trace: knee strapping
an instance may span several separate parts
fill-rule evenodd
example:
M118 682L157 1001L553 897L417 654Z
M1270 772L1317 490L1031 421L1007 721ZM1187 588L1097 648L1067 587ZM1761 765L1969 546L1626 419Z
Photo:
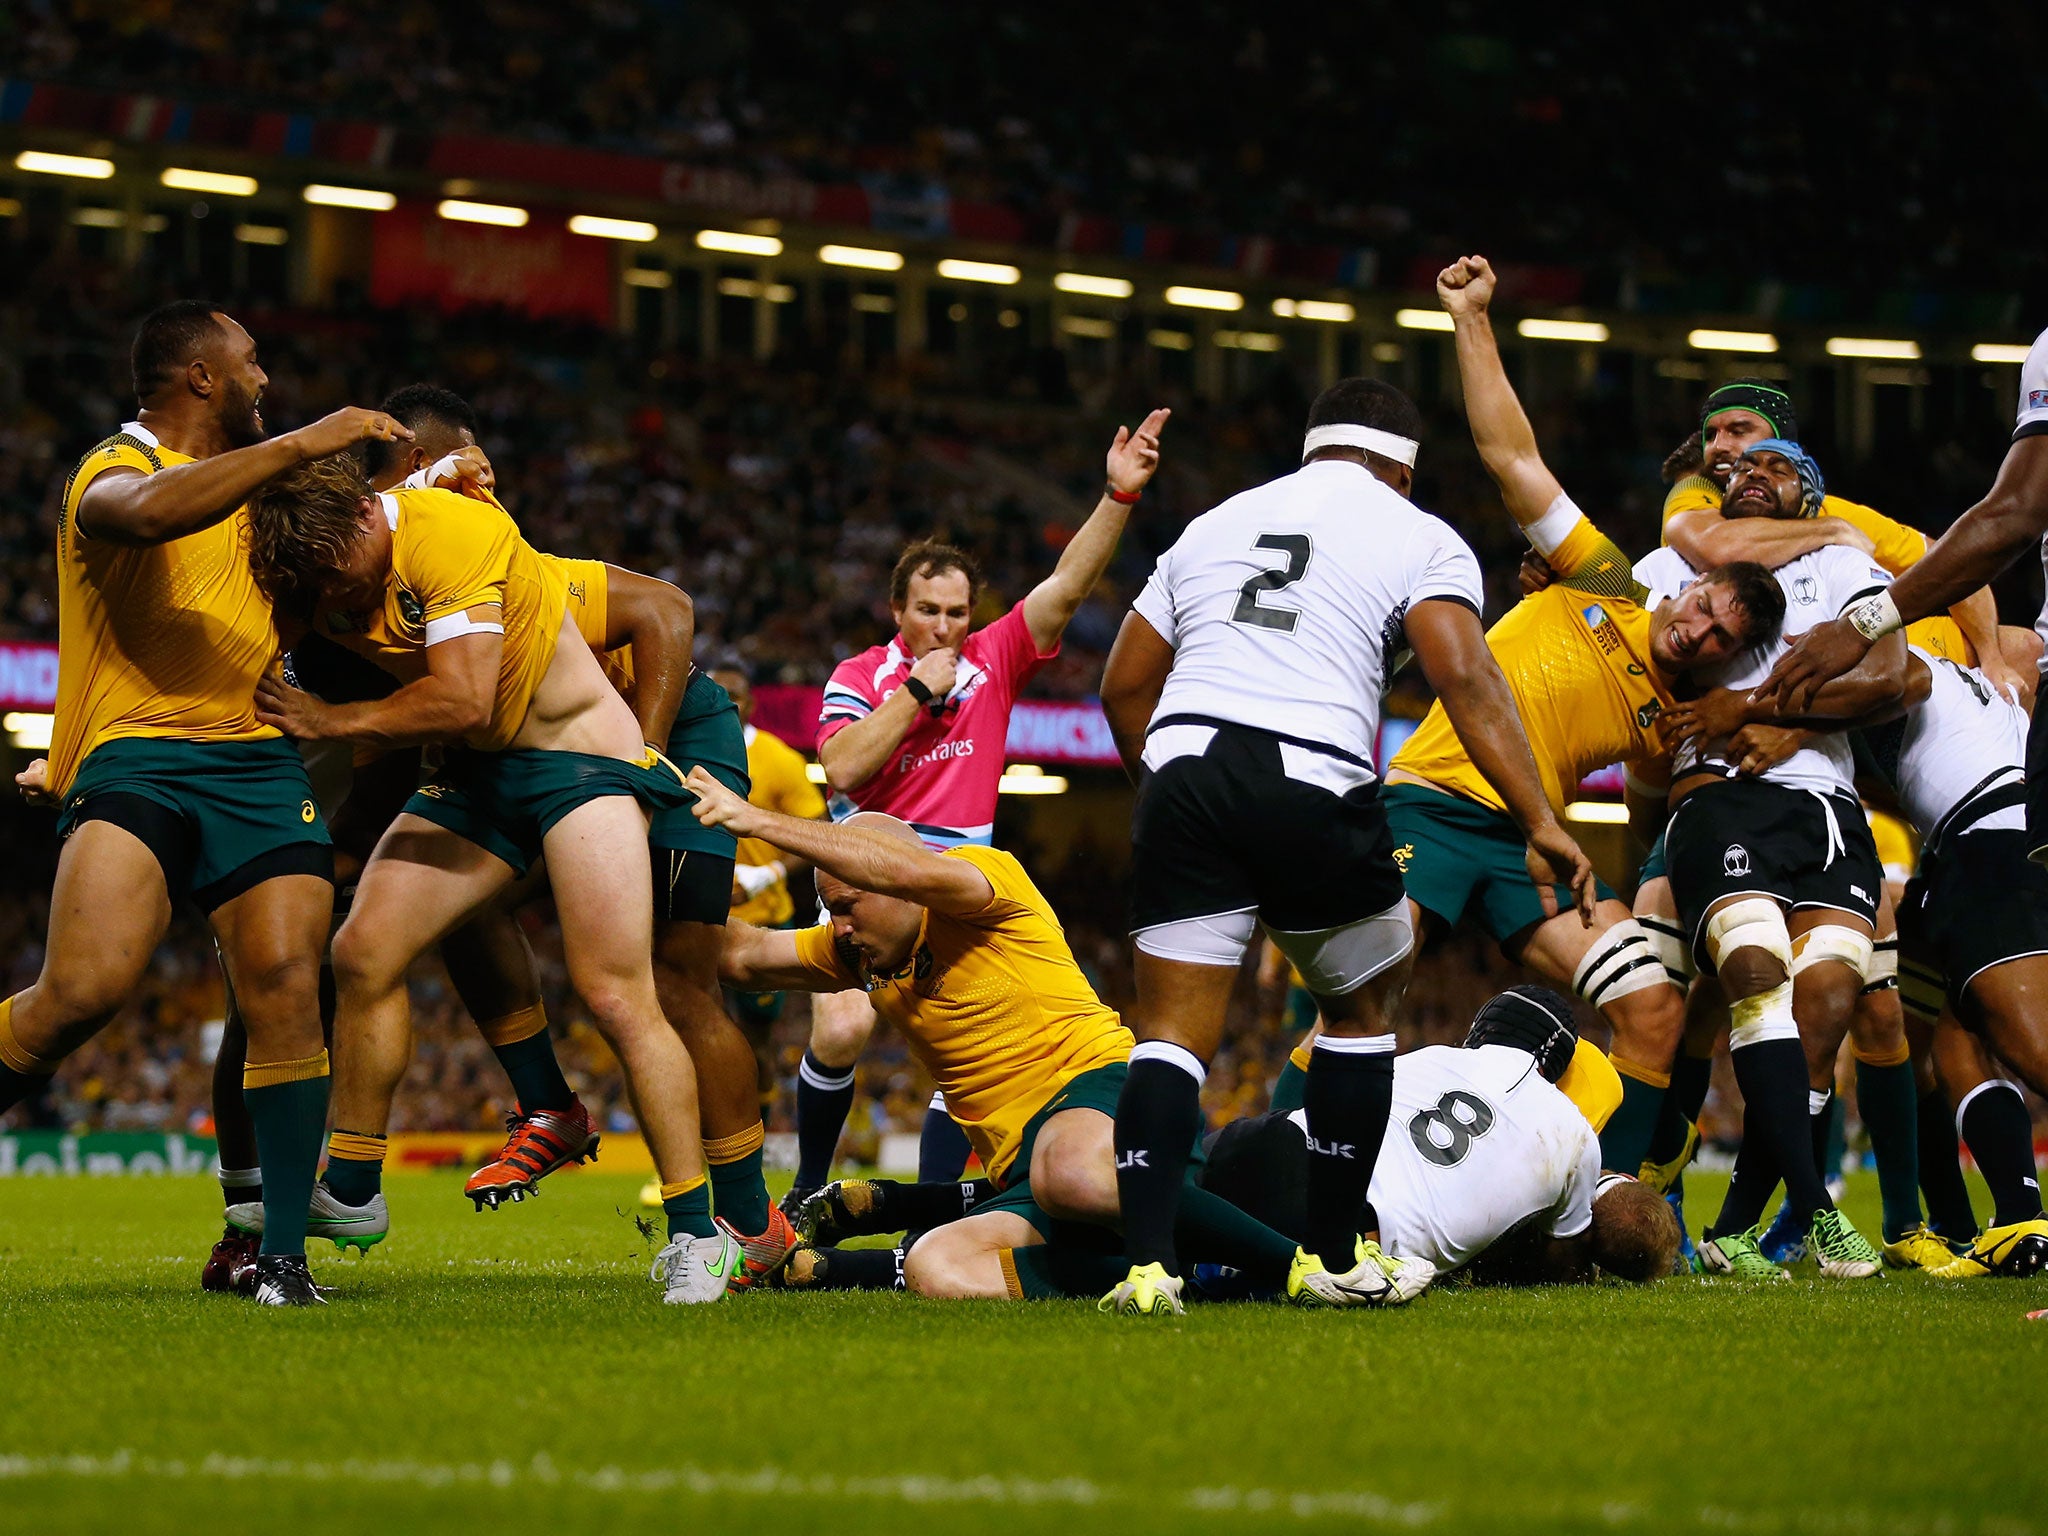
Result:
M1792 942L1793 956L1791 972L1795 977L1814 965L1827 961L1839 962L1853 971L1861 983L1870 981L1873 956L1873 941L1868 935L1842 925L1823 924L1800 935Z
M1697 967L1690 947L1676 924L1662 917L1645 916L1637 919L1646 941L1661 962L1669 981L1682 990L1687 989L1697 973Z
M1600 935L1572 975L1572 990L1595 1008L1647 988L1669 984L1666 968L1649 934L1633 918L1624 920Z
M1871 960L1865 972L1863 991L1868 993L1897 988L1899 984L1899 954L1898 941L1895 937L1876 939L1872 946Z
M1783 911L1776 902L1761 897L1751 897L1731 902L1708 919L1705 926L1707 952L1718 970L1737 951L1748 947L1762 950L1780 962L1789 978L1793 971L1794 953Z

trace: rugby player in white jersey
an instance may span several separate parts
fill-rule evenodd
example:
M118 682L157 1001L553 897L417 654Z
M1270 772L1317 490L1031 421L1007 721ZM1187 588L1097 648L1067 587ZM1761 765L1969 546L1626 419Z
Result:
M1732 1059L1745 1102L1743 1151L1726 1201L1700 1253L1708 1269L1745 1278L1783 1278L1785 1273L1761 1254L1757 1230L1768 1198L1782 1177L1796 1225L1806 1230L1823 1276L1853 1279L1878 1273L1880 1255L1833 1206L1812 1153L1808 1083L1820 1063L1832 1064L1869 971L1883 872L1854 787L1850 744L1841 730L1819 732L1786 759L1747 776L1729 740L1748 720L1747 691L1761 681L1791 639L1884 588L1889 576L1861 552L1835 544L1801 556L1775 571L1788 602L1782 637L1726 664L1710 693L1669 713L1664 734L1681 742L1675 757L1666 852L1682 933L1701 969L1718 976L1730 1007ZM1824 494L1818 468L1797 444L1770 438L1749 446L1731 479L1728 506L1733 515L1780 515ZM1897 703L1903 689L1905 642L1890 641L1813 703L1814 724L1851 719ZM1655 593L1680 589L1696 574L1676 551L1665 547L1637 562L1636 576Z
M1485 644L1479 564L1455 531L1408 501L1422 420L1411 400L1381 381L1353 378L1329 387L1312 405L1300 470L1234 497L1194 521L1166 554L1125 620L1105 671L1101 697L1124 764L1140 788L1133 826L1134 1050L1116 1121L1117 1170L1130 1273L1112 1292L1112 1311L1165 1316L1181 1310L1173 1227L1185 1166L1202 1125L1200 1093L1241 961L1260 921L1315 994L1324 1019L1303 1098L1311 1142L1308 1239L1287 1282L1302 1304L1351 1305L1407 1301L1429 1283L1427 1263L1390 1258L1378 1244L1366 1198L1392 1100L1393 1017L1409 973L1414 939L1380 794L1375 752L1380 699L1389 675L1412 650L1485 776L1529 841L1528 868L1549 913L1562 883L1589 917L1595 889L1591 866L1551 810L1508 686Z
M2045 569L2048 564L2048 435L2048 329L2036 338L2020 370L2017 420L2012 440L1990 492L1962 515L1889 590L1871 595L1851 612L1815 628L1777 664L1758 692L1794 711L1806 711L1819 688L1855 668L1873 647L1907 624L1932 614L1997 576L2029 545L2041 541ZM2028 735L2027 752L2029 858L2048 860L2048 728L2037 711ZM2036 629L2048 641L2048 603Z

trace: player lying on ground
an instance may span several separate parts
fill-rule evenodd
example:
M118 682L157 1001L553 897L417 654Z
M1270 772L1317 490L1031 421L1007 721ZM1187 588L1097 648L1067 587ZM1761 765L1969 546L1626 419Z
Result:
M908 823L934 848L991 842L1011 708L1023 687L1058 651L1065 629L1108 566L1130 514L1159 463L1160 438L1171 412L1158 408L1133 430L1119 426L1105 458L1105 487L1092 512L1062 551L1054 570L1001 618L969 633L982 578L970 554L929 539L910 545L892 570L888 600L897 635L839 663L826 683L817 733L817 757L834 791L833 814L839 820L857 810L883 811ZM814 999L810 1045L799 1075L797 1114L799 1166L785 1209L826 1180L853 1096L855 1064L873 1029L875 1014L859 993ZM970 1148L939 1097L927 1112L920 1147L920 1168L933 1179L958 1177Z
M1011 854L968 844L935 853L906 824L879 813L860 813L840 825L792 818L750 804L699 770L689 776L701 821L774 844L813 862L829 922L796 932L728 923L722 970L734 987L830 993L862 988L881 1017L897 1027L944 1095L1002 1199L1033 1203L1051 1218L1104 1230L1119 1219L1111 1149L1113 1113L1133 1041L1113 1011L1102 1004L1072 956L1053 910ZM1286 1272L1296 1247L1214 1197L1196 1196L1182 1211L1181 1239L1213 1261ZM837 1255L820 1276L814 1259L801 1256L803 1281L831 1285L894 1284L899 1260L886 1250ZM902 1208L900 1229L933 1225L960 1214L961 1186L947 1183L937 1203Z
M1551 805L1560 816L1584 775L1613 763L1639 764L1665 755L1662 716L1701 678L1752 644L1774 637L1784 614L1783 594L1762 565L1741 563L1714 568L1654 604L1624 555L1574 504L1545 464L1527 418L1504 372L1488 314L1496 278L1484 258L1466 257L1439 274L1438 295L1454 321L1461 384L1475 443L1510 512L1549 565L1551 583L1510 610L1485 636L1511 688ZM1599 1007L1613 1031L1613 1059L1628 1088L1622 1109L1603 1136L1607 1166L1632 1171L1640 1164L1684 1026L1684 1002L1625 903L1602 883L1590 928L1563 914L1547 918L1524 874L1521 836L1438 703L1389 764L1385 800L1412 912L1425 931L1449 929L1470 911L1510 958Z
M33 986L0 1003L0 1111L41 1089L63 1058L105 1025L139 985L177 904L189 896L206 915L248 1027L247 1091L252 1141L273 1173L262 1194L275 1216L254 1265L251 1295L267 1305L319 1303L304 1257L305 1214L327 1110L329 1062L321 1031L317 984L332 898L330 843L300 754L252 709L257 682L278 654L271 604L249 576L244 499L274 475L363 441L407 435L388 415L351 409L269 440L258 407L266 381L253 339L229 316L190 300L155 311L139 328L132 356L140 417L89 451L67 481L58 523L59 673L53 748L17 780L30 798L59 803L60 854L41 971Z
M1631 1179L1601 1180L1596 1125L1619 1099L1620 1083L1600 1052L1574 1037L1570 1002L1547 989L1527 987L1500 994L1481 1008L1462 1047L1431 1047L1397 1058L1390 1135L1376 1164L1371 1196L1385 1248L1440 1275L1460 1271L1501 1245L1528 1236L1531 1249L1500 1269L1513 1277L1559 1282L1590 1279L1596 1270L1643 1282L1671 1274L1678 1245L1676 1225L1660 1197ZM924 1235L908 1253L908 1289L935 1298L1100 1296L1127 1262L1112 1238L1058 1223L1030 1204L998 1196L959 1220ZM1305 1229L1310 1156L1303 1112L1276 1112L1227 1125L1214 1139L1195 1181L1284 1235L1297 1238ZM1264 1271L1207 1279L1215 1294L1281 1295L1285 1269L1270 1263ZM832 1205L870 1204L860 1184L838 1186Z
M638 724L568 615L567 578L539 558L500 509L438 488L372 495L359 464L337 461L274 485L251 511L251 562L260 583L295 617L407 680L386 700L329 706L271 677L259 691L259 712L300 739L344 739L383 749L439 742L449 747L441 773L415 796L375 848L332 952L337 986L336 1042L342 1081L334 1150L381 1154L381 1126L362 1130L340 1116L355 1106L350 1072L361 1067L362 1103L374 1114L385 1062L404 1059L410 1026L405 974L418 956L546 854L570 979L620 1060L637 1115L663 1179L671 1240L654 1267L670 1302L716 1300L740 1257L737 1243L712 1220L690 1056L661 1014L651 969L652 913L644 805L671 809L687 801L680 773L642 739Z

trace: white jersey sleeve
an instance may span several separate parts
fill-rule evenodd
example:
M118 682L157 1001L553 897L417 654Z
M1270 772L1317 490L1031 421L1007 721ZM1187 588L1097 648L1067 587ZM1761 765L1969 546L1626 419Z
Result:
M1699 572L1674 549L1663 546L1646 555L1635 563L1633 570L1636 580L1647 589L1651 607L1676 595L1698 578Z
M1592 1205L1600 1176L1600 1149L1597 1139L1589 1136L1581 1144L1578 1157L1571 1165L1556 1205L1551 1209L1548 1233L1552 1238L1565 1239L1578 1236L1589 1230L1592 1222Z
M2048 432L2048 330L2044 330L2035 340L2021 368L2015 439Z
M1998 694L1982 673L1915 647L1912 654L1930 671L1929 696L1901 723L1864 732L1865 740L1897 790L1907 818L1930 843L1962 805L1993 789L2022 781L2029 719L2015 699ZM1975 829L2024 828L2025 808L2017 805L1991 813L1971 823Z
M1133 603L1134 611L1150 625L1169 646L1178 647L1179 627L1175 613L1171 564L1176 546L1161 555L1144 587Z

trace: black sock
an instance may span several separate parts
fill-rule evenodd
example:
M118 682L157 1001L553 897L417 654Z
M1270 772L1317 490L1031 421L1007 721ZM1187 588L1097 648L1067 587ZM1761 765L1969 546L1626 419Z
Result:
M1297 1244L1217 1194L1190 1182L1183 1190L1176 1228L1177 1245L1189 1264L1216 1263L1242 1270L1257 1286L1278 1288L1286 1282Z
M1918 1177L1931 1229L1946 1240L1962 1242L1973 1240L1979 1232L1968 1188L1962 1174L1956 1123L1944 1092L1938 1087L1919 1097L1917 1112L1918 1144Z
M1353 1267L1356 1239L1362 1230L1377 1230L1378 1219L1369 1202L1370 1181L1392 1108L1394 1036L1371 1037L1320 1037L1312 1053L1304 1100L1309 1142L1306 1249L1339 1274Z
M1962 1134L1996 1202L1992 1225L2001 1227L2038 1218L2043 1214L2039 1183L2033 1155L2033 1126L2021 1092L2010 1082L1996 1080L1979 1085L1965 1098L1958 1117Z
M958 1183L972 1154L972 1147L965 1133L944 1109L942 1102L935 1099L933 1105L928 1107L920 1134L918 1176L918 1183Z
M521 1114L529 1115L542 1110L567 1111L575 1104L575 1096L562 1071L550 1032L543 1028L526 1038L504 1045L492 1045L492 1051L512 1084Z
M897 1247L857 1249L800 1249L791 1259L783 1279L784 1288L818 1290L902 1290L904 1249Z
M794 1186L811 1190L829 1181L835 1152L855 1094L855 1067L836 1068L823 1065L807 1048L801 1062L797 1092L797 1129L799 1162Z
M1761 1222L1764 1209L1781 1180L1776 1149L1755 1114L1745 1107L1742 1139L1720 1213L1705 1229L1702 1236L1710 1239L1750 1230Z
M1202 1131L1201 1064L1191 1052L1166 1042L1147 1041L1134 1048L1117 1112L1114 1136L1116 1167L1126 1252L1132 1265L1159 1263L1170 1272L1178 1273L1174 1234L1183 1180L1193 1146Z
M1918 1125L1915 1074L1910 1060L1904 1059L1882 1066L1858 1060L1855 1066L1859 1111L1869 1137L1879 1181L1882 1206L1881 1229L1885 1242L1897 1241L1922 1223L1919 1181ZM1830 1175L1839 1170L1839 1158Z
M1831 1129L1831 1123L1836 1103L1836 1095L1830 1090L1809 1090L1809 1132L1815 1166L1825 1185L1828 1175L1827 1150ZM1814 1102L1818 1095L1818 1107Z
M1782 1178L1795 1222L1803 1229L1815 1212L1833 1208L1815 1162L1804 1053L1798 1039L1770 1038L1746 1044L1732 1052L1736 1076L1745 1100L1743 1145L1722 1211L1709 1232L1714 1237L1756 1226L1775 1183Z
M1712 1058L1698 1058L1681 1054L1673 1066L1670 1083L1664 1094L1656 1127L1652 1134L1645 1161L1660 1165L1674 1160L1683 1149L1689 1133L1702 1110L1711 1079Z
M862 1236L928 1230L962 1218L994 1192L994 1185L987 1180L907 1183L889 1180L865 1180L841 1187L847 1192L839 1204L849 1207L858 1206L863 1190L871 1202L864 1211L848 1211L853 1220L834 1224L844 1236Z

